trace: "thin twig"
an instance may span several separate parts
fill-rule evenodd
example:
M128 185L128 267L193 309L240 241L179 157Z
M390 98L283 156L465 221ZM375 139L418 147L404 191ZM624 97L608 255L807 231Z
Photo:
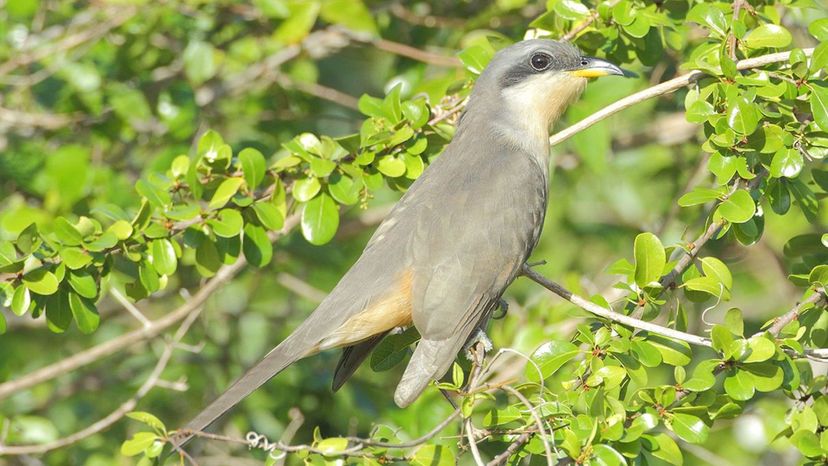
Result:
M152 322L144 316L142 312L132 303L115 287L110 287L110 295L117 301L134 317L141 323L144 328L152 327Z
M599 16L598 11L593 11L588 18L584 20L577 26L559 38L564 41L570 41L574 38L580 33L589 27Z
M547 433L542 420L535 408L524 395L517 390L508 385L506 385L501 388L510 393L519 399L529 410L534 420L539 434L543 437L541 437L544 448L547 465L552 466L553 464L553 454L547 439L548 434Z

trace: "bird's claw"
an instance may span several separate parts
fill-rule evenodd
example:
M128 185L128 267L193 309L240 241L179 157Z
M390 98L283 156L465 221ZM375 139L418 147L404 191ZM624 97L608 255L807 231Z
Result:
M503 299L500 299L498 308L492 315L492 319L497 320L504 318L507 314L509 309L509 305L507 301Z
M492 349L493 345L491 341L484 331L480 329L478 329L477 333L467 342L463 350L463 353L468 360L474 362L479 360L474 351L477 344L480 343L484 354Z

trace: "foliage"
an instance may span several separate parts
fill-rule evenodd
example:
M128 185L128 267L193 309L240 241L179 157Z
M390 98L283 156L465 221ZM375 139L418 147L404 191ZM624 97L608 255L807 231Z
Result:
M598 80L568 113L567 122L580 120L620 97L694 69L703 73L686 91L641 103L556 145L550 212L535 258L551 261L539 270L601 307L698 338L687 340L581 313L575 300L561 302L527 280L518 280L507 293L507 317L489 325L496 350L478 366L462 358L439 387L457 394L461 418L405 447L393 446L427 433L453 412L433 387L409 410L394 409L390 394L417 334L410 330L387 337L355 379L336 395L329 394L330 357L307 361L277 377L236 411L223 433L239 440L250 429L273 441L302 425L299 415L287 426L287 410L298 405L305 418L293 447L280 446L293 461L316 464L404 462L431 465L473 462L464 429L473 424L480 454L488 461L515 445L501 462L541 464L548 449L558 460L584 464L707 464L711 456L732 464L753 464L791 449L803 463L824 464L828 455L828 407L826 367L828 258L825 199L828 188L828 21L823 4L800 0L714 2L618 0L550 0L544 6L518 0L447 5L327 0L295 1L129 3L82 7L72 2L9 1L0 16L0 79L8 88L1 103L0 223L0 352L0 381L9 383L93 345L105 345L139 326L122 307L140 315L151 351L102 354L70 371L53 370L43 384L0 395L0 456L20 445L49 445L119 408L129 419L44 455L48 464L111 464L135 456L141 465L158 461L172 431L283 337L313 308L314 287L330 289L360 251L370 231L370 214L396 200L447 144L472 83L496 50L522 37L527 25L553 37L570 39L583 50L639 71L641 80ZM208 309L186 336L190 322L166 342L157 335L203 306ZM789 50L786 60L746 68L742 60ZM183 337L191 346L204 342L200 354L172 351ZM238 452L273 464L278 454ZM366 439L361 445L344 437L355 429ZM237 275L243 263L262 269ZM139 411L119 403L134 396ZM189 389L185 397L162 389ZM443 50L458 50L456 64Z

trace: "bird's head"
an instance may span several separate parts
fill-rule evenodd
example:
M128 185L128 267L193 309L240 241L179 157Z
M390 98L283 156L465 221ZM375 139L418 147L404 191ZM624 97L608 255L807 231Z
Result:
M519 42L498 52L478 79L471 100L470 105L490 115L497 115L499 122L524 133L529 137L548 138L549 126L557 120L565 110L583 91L589 78L613 75L623 76L624 72L614 64L600 59L583 55L576 47L568 43L544 39L533 39Z

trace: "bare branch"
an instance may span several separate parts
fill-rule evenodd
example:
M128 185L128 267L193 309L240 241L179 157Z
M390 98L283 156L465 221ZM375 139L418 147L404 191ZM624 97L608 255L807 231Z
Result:
M699 346L712 347L712 343L710 339L672 329L638 319L607 309L571 292L560 285L547 279L524 264L521 273L542 286L586 311L604 318L635 328L658 334Z
M173 337L166 345L158 361L149 376L132 397L123 403L115 410L105 417L85 428L72 434L54 441L42 444L22 445L7 446L0 444L0 455L10 455L41 454L73 444L106 429L118 421L135 408L140 400L152 389L158 385L163 372L169 362L176 345L186 334L199 315L203 307L199 306L188 313Z

